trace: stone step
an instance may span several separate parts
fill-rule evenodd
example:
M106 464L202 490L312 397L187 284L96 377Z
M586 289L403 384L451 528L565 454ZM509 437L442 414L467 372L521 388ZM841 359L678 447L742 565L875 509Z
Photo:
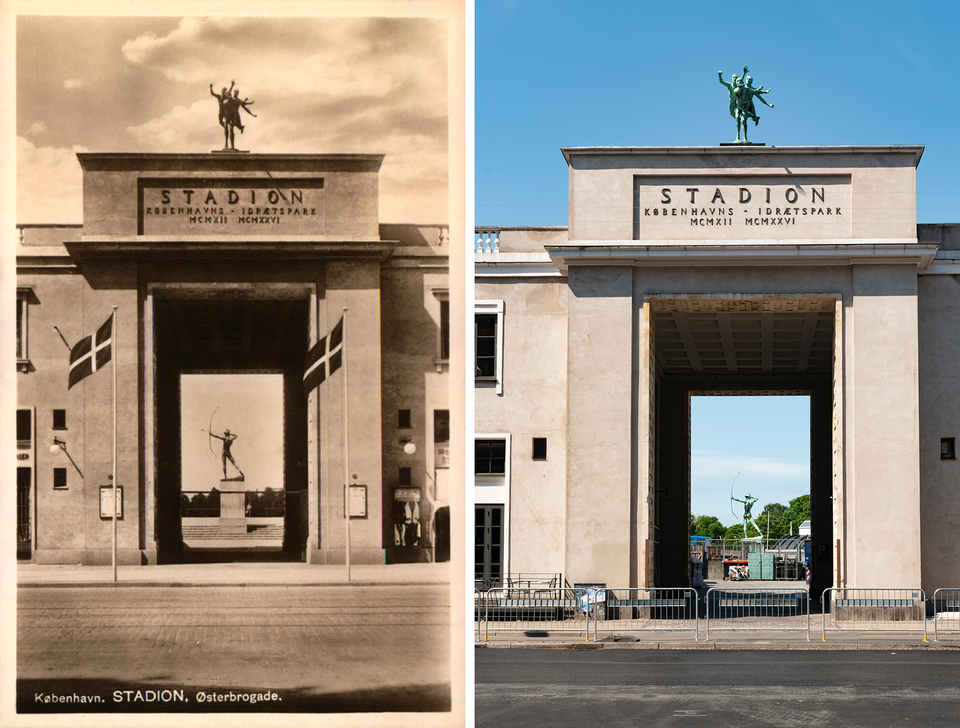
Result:
M248 531L244 534L230 534L229 538L239 540L283 540L283 525L256 525L248 525ZM212 524L208 526L198 526L186 525L182 527L182 535L184 539L196 540L211 539L223 539L229 535L223 533L218 525Z

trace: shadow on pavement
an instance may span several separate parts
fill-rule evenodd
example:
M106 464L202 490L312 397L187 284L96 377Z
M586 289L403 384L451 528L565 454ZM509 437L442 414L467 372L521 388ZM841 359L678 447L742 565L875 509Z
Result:
M308 688L271 690L259 687L186 686L170 684L147 684L105 679L69 678L65 679L21 679L17 681L17 713L206 713L210 712L261 713L290 713L448 712L451 708L451 687L449 683L439 684L403 686L325 693Z

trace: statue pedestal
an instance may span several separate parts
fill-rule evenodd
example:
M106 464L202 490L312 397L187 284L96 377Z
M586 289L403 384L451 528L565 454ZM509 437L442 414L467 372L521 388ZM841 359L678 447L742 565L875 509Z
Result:
M220 480L220 512L219 525L221 534L228 535L239 535L247 533L247 529L245 513L245 482L236 480Z

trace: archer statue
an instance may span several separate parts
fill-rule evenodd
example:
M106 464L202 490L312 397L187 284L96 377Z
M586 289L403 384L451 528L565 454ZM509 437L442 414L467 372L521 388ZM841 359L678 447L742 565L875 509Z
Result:
M248 114L254 117L258 116L247 107L255 101L246 98L242 99L239 96L239 89L235 88L235 81L232 80L229 88L223 87L220 94L215 93L210 83L210 94L219 100L219 112L218 121L224 131L224 151L235 150L234 141L234 129L238 128L243 134L244 128L239 112L241 108Z
M752 516L752 507L759 499L748 493L745 494L744 499L740 499L733 497L733 485L739 476L739 472L731 485L731 510L733 514L732 501L743 503L743 531L744 529L743 541L760 541L763 536L751 537L747 537L748 531L748 523L752 522L755 529L757 530L758 534L762 534L762 532Z
M227 480L227 461L229 461L238 472L240 481L245 480L244 475L236 463L231 452L231 448L234 441L238 438L238 434L232 433L229 429L225 429L222 435L211 430L205 430L211 439L216 438L221 440L223 444L221 454L223 470L224 480Z
M759 117L756 112L754 101L755 97L769 107L774 109L774 105L767 102L763 95L771 92L773 89L764 89L762 85L758 88L753 88L753 78L748 75L748 67L744 66L742 75L733 74L730 83L725 82L722 77L722 71L718 71L719 82L727 88L729 95L729 113L735 119L737 128L737 143L748 143L747 134L747 122L752 119L756 127L759 122ZM743 137L741 141L741 128Z

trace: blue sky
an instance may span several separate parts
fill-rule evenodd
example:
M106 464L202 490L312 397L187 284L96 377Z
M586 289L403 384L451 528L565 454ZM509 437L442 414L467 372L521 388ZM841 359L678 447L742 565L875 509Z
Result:
M727 111L728 95L716 78L719 70L727 81L747 63L756 84L774 89L767 97L775 109L759 106L761 124L750 128L750 140L775 145L920 144L927 146L917 172L918 222L960 222L960 137L960 86L957 50L960 4L943 2L864 2L750 3L742 7L723 3L575 2L521 2L517 0L485 0L476 4L475 110L476 218L477 225L566 225L568 172L559 147L603 145L713 145L734 140L737 130ZM747 491L760 498L755 513L772 499L783 503L809 490L809 406L807 398L761 397L708 397L693 401L692 510L733 522L729 504L730 482L739 470L738 497Z
M922 144L927 147L918 169L918 222L960 222L960 185L954 171L960 167L960 88L957 44L960 27L960 4L944 2L866 2L748 3L741 22L734 20L738 6L720 3L580 2L521 2L517 0L485 0L476 4L476 223L484 225L531 224L564 225L567 219L567 172L560 146L621 145L713 145L735 139L735 124L727 112L728 94L716 78L721 69L726 80L748 63L756 85L774 89L767 98L776 108L760 107L760 126L750 129L750 140L775 145Z

